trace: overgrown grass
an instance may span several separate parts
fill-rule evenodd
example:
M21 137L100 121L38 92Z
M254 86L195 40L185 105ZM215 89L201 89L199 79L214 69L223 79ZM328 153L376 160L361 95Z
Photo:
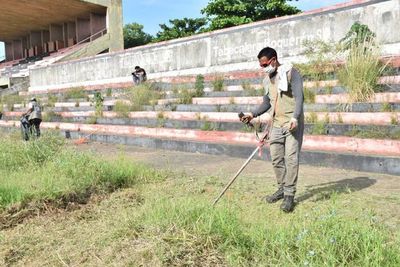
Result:
M0 103L0 105L3 109L3 105L6 105L8 110L9 111L14 111L14 104L20 104L25 105L26 103L24 97L17 95L8 95L4 96L1 96Z
M333 62L338 56L340 48L338 44L334 44L326 42L322 40L314 40L312 41L305 41L303 45L305 49L304 53L307 59L308 63L303 63L295 64L295 68L304 76L306 80L317 81L326 80L332 78L332 74L337 70L337 66Z
M312 104L315 103L315 98L316 94L314 90L306 87L303 89L304 101L304 102L308 104Z
M347 136L360 138L377 139L385 139L400 140L400 130L397 130L391 131L385 128L375 126L368 129L363 129L355 125L356 126L353 126L351 130L346 132L345 135Z
M242 87L244 91L246 96L263 96L265 90L263 89L257 89L252 86L249 81L243 81L241 84Z
M324 185L320 185L321 194L314 192L310 201L302 201L291 215L279 211L279 205L267 205L256 198L264 193L265 180L252 177L238 181L216 207L212 207L211 202L227 180L219 177L190 177L178 173L172 178L166 180L162 174L127 162L99 164L99 159L86 159L87 154L76 158L74 151L69 151L74 159L62 156L55 144L50 149L49 158L39 161L47 167L56 164L60 170L49 169L58 184L66 184L62 177L76 187L83 188L88 186L107 189L112 180L112 187L133 185L135 187L119 191L84 208L72 212L35 217L27 224L3 232L0 247L0 264L22 266L27 265L38 266L79 265L96 266L293 266L400 266L400 237L396 229L390 231L383 222L388 217L386 213L381 218L369 205L374 202L379 211L381 203L376 203L376 199L383 200L381 195L375 197L365 192L337 191L332 187L324 190ZM39 180L34 175L32 179L23 180L23 184ZM60 185L58 190L53 190L57 194L67 191ZM36 186L26 186L36 194ZM389 203L396 206L399 199ZM92 180L86 176L97 177ZM153 181L146 184L140 182Z
M52 110L47 110L49 111L44 112L42 116L42 120L45 122L57 122L62 120L62 116L58 114Z
M114 110L120 118L121 117L127 118L129 117L129 113L132 109L132 106L123 101L119 100L117 101L116 101L114 106Z
M224 77L221 75L215 75L215 76L212 82L213 90L216 91L223 91L224 89Z
M370 100L378 86L377 85L378 79L382 74L387 66L381 62L379 56L379 50L373 41L367 41L367 40L361 43L353 43L350 47L349 53L347 57L346 63L343 68L339 70L338 75L339 81L349 90L350 102L364 102Z
M29 142L17 141L10 137L0 139L0 209L15 203L56 199L72 194L78 197L90 191L97 192L112 191L118 188L130 186L141 180L153 179L153 177L161 177L158 173L139 165L129 164L122 158L114 161L107 161L89 153L78 152L66 146L62 138L55 135L46 134L39 139Z
M182 87L184 88L179 89L178 94L178 102L181 104L192 104L192 100L194 96L195 98L197 94L197 92L192 90L188 88Z
M145 83L132 87L129 91L128 97L131 102L131 111L138 111L143 110L143 106L148 105L156 105L157 101L158 98L159 100L159 92L158 92L156 87L151 83Z
M53 107L55 106L55 102L56 104L59 100L59 99L56 95L52 94L49 94L48 92L47 97L47 106L49 107Z
M157 236L157 244L163 265L168 266L176 265L183 266L191 265L200 266L207 260L211 265L226 264L230 266L392 266L400 262L399 247L390 242L388 231L375 221L373 216L369 215L357 217L347 216L341 211L342 207L333 201L325 207L297 216L283 218L259 215L250 219L243 217L247 212L242 210L237 206L221 206L215 209L211 207L210 203L201 198L188 197L177 199L171 199L163 197L145 204L144 211L132 227L142 236Z
M82 99L87 97L87 93L85 92L83 87L74 87L76 88L72 88L66 92L64 96L66 100L67 99Z

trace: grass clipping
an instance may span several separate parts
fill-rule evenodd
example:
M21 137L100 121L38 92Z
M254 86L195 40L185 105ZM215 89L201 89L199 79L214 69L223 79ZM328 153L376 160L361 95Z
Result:
M368 102L374 94L378 86L378 79L383 73L387 65L382 63L379 59L379 49L373 40L366 40L361 43L352 43L349 50L345 66L338 72L338 77L341 84L347 87L349 92L350 102Z

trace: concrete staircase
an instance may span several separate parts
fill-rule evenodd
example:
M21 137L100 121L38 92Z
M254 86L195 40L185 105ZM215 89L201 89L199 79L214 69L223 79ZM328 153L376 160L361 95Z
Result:
M167 77L153 81L163 96L153 105L144 106L141 111L129 112L115 112L115 103L123 101L128 105L129 101L124 94L132 84L126 83L105 84L81 88L87 93L87 98L77 99L65 99L69 88L56 89L46 92L33 92L45 105L51 97L65 98L45 108L45 112L52 115L42 124L42 128L56 130L71 138L85 138L96 141L211 154L225 154L246 158L257 145L254 132L239 122L237 113L251 111L262 101L262 92L260 88L262 74L258 72L225 73L224 91L213 91L212 81L214 76L205 76L205 91L203 97L194 97L189 104L180 104L175 88L194 87L195 77ZM348 104L348 97L345 89L335 80L312 82L305 82L305 86L315 94L314 100L305 104L306 125L301 160L302 164L307 164L400 175L400 73L397 68L396 73L381 78L382 89L367 103L358 103ZM12 109L4 106L3 118L0 122L0 128L7 129L19 127L18 119L24 109L24 104L15 104ZM101 116L96 116L95 104L91 100L95 92L101 92L104 98ZM254 123L262 123L268 120L267 116L263 116ZM269 154L266 149L261 157L269 160Z

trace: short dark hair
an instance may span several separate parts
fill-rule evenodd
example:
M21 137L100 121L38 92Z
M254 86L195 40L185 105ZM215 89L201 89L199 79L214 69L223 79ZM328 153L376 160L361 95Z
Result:
M273 58L274 56L277 60L277 54L276 50L270 47L266 47L262 49L259 53L257 57L259 58L257 59L261 59L263 57L267 57L269 59Z
M135 66L135 69L140 69L140 67L139 66Z

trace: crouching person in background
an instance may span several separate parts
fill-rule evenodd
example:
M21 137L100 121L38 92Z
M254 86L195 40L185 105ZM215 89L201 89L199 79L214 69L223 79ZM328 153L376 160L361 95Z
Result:
M38 103L37 102L36 98L32 98L29 103L28 106L28 110L23 115L23 117L27 117L28 122L29 120L30 129L29 127L30 134L36 137L36 138L40 137L40 125L42 121L42 118L41 109Z

